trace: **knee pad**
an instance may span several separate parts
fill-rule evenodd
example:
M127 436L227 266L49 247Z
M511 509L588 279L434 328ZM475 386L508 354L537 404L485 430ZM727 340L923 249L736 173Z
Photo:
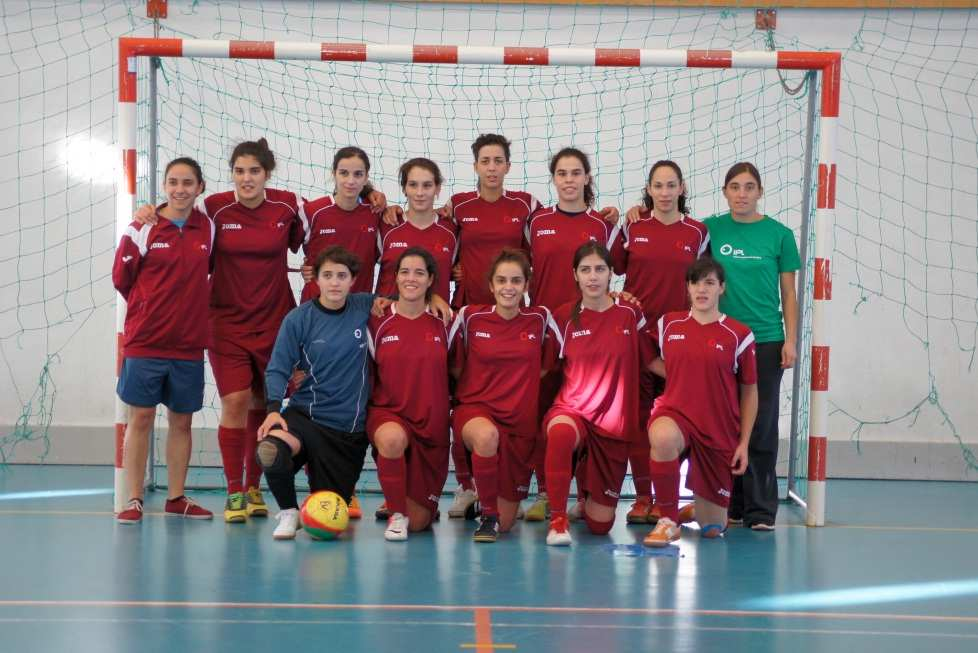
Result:
M266 473L290 473L293 471L292 462L292 453L290 447L282 440L274 436L268 436L258 443L256 449L256 457L259 464Z
M611 529L614 523L614 519L607 521L599 521L588 515L585 510L584 519L590 532L596 535L606 535Z

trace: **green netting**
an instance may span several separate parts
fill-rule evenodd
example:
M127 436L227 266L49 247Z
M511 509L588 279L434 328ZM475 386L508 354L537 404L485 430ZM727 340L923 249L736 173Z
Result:
M782 12L778 33L755 31L752 10L678 9L576 6L424 5L359 2L172 2L160 35L189 38L545 46L841 50L844 57L839 145L838 219L835 227L831 436L835 438L958 441L961 464L975 470L974 354L978 319L978 271L976 70L978 34L970 13L952 11ZM594 154L600 204L626 208L636 202L650 163L663 156L678 160L686 172L695 215L703 217L726 208L718 190L727 166L743 158L759 164L767 190L763 209L801 233L807 89L790 96L802 74L754 71L551 68L166 59L158 75L158 161L187 153L200 159L211 190L230 188L225 161L234 141L265 135L280 161L273 184L313 198L328 191L328 161L334 148L355 142L372 154L374 181L397 202L396 167L409 156L431 155L446 171L445 196L474 185L468 145L480 131L501 131L514 141L514 161L507 185L553 200L545 166L550 153L570 142ZM115 296L108 279L116 236L113 189L116 37L153 32L141 2L4 2L0 106L6 119L0 127L4 148L0 187L0 354L4 360L0 460L41 460L77 445L73 430L111 441ZM221 485L213 436L219 402L210 382L196 442L194 484ZM149 201L148 61L139 62L139 202ZM782 436L788 432L791 378L787 375L782 396ZM808 394L802 391L800 411L805 434ZM800 351L807 354L810 331L805 320ZM807 380L807 355L798 372Z

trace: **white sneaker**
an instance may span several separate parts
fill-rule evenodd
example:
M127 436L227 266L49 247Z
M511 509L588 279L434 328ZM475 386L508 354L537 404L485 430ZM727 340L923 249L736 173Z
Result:
M568 510L567 515L569 521L578 521L584 518L584 505L585 505L583 501L576 501L574 505Z
M400 513L393 513L388 520L388 526L383 535L387 541L405 541L408 539L409 519L407 516Z
M290 540L295 538L297 531L301 529L299 510L295 508L282 510L276 515L278 523L273 532L273 538L277 540Z
M550 522L550 526L546 540L546 544L550 546L567 546L571 545L572 541L568 526L567 518L561 517L553 517Z
M477 495L475 491L464 489L461 485L454 491L454 498L452 503L448 510L448 514L449 518L464 518L468 509L477 501Z

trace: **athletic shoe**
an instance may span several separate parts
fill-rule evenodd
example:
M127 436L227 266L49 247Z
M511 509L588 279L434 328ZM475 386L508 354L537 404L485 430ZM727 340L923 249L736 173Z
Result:
M741 526L745 523L742 517L732 517L728 516L728 526Z
M640 497L632 504L630 509L626 516L627 523L632 524L649 524L649 516L653 507L651 500L647 497Z
M766 522L759 522L753 524L750 526L751 530L758 531L762 531L769 532L775 530L775 524Z
M387 541L404 541L408 540L409 521L408 517L400 513L393 513L388 520L388 525L383 535Z
M260 488L256 487L249 487L246 492L246 512L248 517L268 517L268 508L265 502Z
M668 546L671 543L680 540L680 527L670 519L664 517L659 519L655 527L651 532L647 534L643 541L645 546L659 548Z
M524 519L529 522L536 522L545 521L549 516L550 510L547 493L539 493L535 500L525 512Z
M471 514L470 509L477 500L477 496L475 490L468 490L460 486L454 491L454 498L452 503L448 510L448 516L453 519L458 518L470 518L467 513Z
M348 506L348 515L350 519L362 519L362 511L360 503L357 495L353 495L350 502Z
M647 517L648 523L653 525L656 524L661 517L661 511L659 505L653 502L651 509Z
M681 525L691 523L696 521L695 510L695 503L688 503L679 510L678 517L678 524Z
M190 519L205 520L209 520L213 518L213 513L199 505L192 499L184 496L173 499L167 499L165 506L165 515L182 517Z
M472 521L477 519L481 517L482 513L481 507L481 503L477 500L467 507L464 514L464 519L467 521Z
M550 546L569 546L572 541L568 528L568 522L566 517L562 516L555 516L550 521L550 526L545 543Z
M278 523L273 532L273 538L277 540L291 540L295 538L297 531L301 529L300 515L298 508L291 508L289 509L281 510L276 516Z
M228 495L224 510L224 518L226 523L242 523L246 522L247 516L247 501L243 492L238 492Z
M386 502L382 502L375 512L375 517L377 521L387 521L390 517L390 513L386 505Z
M492 543L496 542L498 536L499 528L498 518L494 516L483 515L479 526L472 537L475 542L486 543Z
M136 524L141 523L143 515L143 502L139 499L134 498L129 501L125 509L117 514L116 518L118 523L129 524Z
M573 506L568 510L567 515L569 521L578 521L584 518L584 501L577 500Z

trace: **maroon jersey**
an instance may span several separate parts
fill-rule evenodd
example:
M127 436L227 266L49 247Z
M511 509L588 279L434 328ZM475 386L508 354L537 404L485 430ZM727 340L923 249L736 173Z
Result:
M128 303L123 334L123 355L129 357L148 357L202 360L204 348L207 344L208 290L209 263L214 239L214 224L194 208L182 229L158 214L157 225L143 225L135 221L127 228L117 248L112 272L113 284Z
M685 216L673 224L665 225L647 211L642 213L638 222L624 225L625 271L626 276L624 290L635 296L642 303L642 309L650 323L654 323L662 315L668 312L688 309L689 305L685 276L688 266L706 251L709 241L709 236L705 225L701 222Z
M432 254L437 264L437 278L432 291L448 301L451 273L457 251L457 242L455 226L450 222L437 220L425 229L421 229L406 221L395 226L381 224L377 244L380 251L380 273L377 285L376 295L392 296L397 292L395 264L403 251L411 247L422 247Z
M579 415L593 426L602 436L627 441L637 427L639 369L644 367L652 357L651 345L645 327L645 321L640 310L628 304L621 304L616 303L602 313L582 308L578 320L574 321L571 315L576 302L562 306L554 314L555 321L560 330L562 347L559 354L563 361L563 385L550 411L566 410Z
M449 423L448 350L448 333L442 321L427 312L412 320L396 313L396 304L392 304L381 318L371 316L368 325L368 344L377 368L369 406L395 414L410 426L418 436L431 440L435 444L447 444Z
M730 317L721 314L720 320L702 325L693 318L691 312L672 312L662 316L652 334L666 368L667 382L665 393L657 399L653 411L663 408L668 408L684 416L708 439L707 445L720 450L733 450L738 444L740 433L739 385L751 385L757 382L754 335L748 327Z
M452 306L459 307L463 305L494 304L494 298L489 289L488 273L491 263L504 247L528 250L525 240L525 230L530 216L540 205L532 195L524 192L504 191L502 196L494 202L489 202L480 197L478 190L453 195L451 199L453 218L459 232L459 260L463 269L463 281L456 285Z
M351 289L352 293L373 291L377 257L378 216L371 211L369 204L359 203L351 212L341 208L330 195L315 200L304 202L302 212L308 224L304 246L305 264L311 266L319 254L330 246L339 245L356 255L362 265ZM319 289L314 280L307 283L303 289L301 301L305 301L319 296Z
M305 230L300 217L297 198L292 192L266 188L264 201L256 208L250 209L239 203L233 190L212 195L203 202L206 213L215 223L216 231L210 305L212 331L233 334L277 331L285 315L296 305L288 277L287 253L290 248L295 253L304 240Z
M508 320L497 314L494 305L467 305L460 310L450 331L452 367L463 370L456 389L456 399L458 404L477 404L488 409L500 426L517 435L535 435L538 430L538 403L540 370L552 368L557 351L558 331L549 311L542 307L523 307L514 318Z
M533 270L530 295L533 304L545 306L553 311L564 304L576 301L579 296L579 290L573 276L573 259L575 251L586 241L596 241L606 246L612 254L615 273L623 273L624 245L619 228L603 220L597 212L591 209L578 214L569 214L552 207L537 212L529 221L527 238L530 245Z

